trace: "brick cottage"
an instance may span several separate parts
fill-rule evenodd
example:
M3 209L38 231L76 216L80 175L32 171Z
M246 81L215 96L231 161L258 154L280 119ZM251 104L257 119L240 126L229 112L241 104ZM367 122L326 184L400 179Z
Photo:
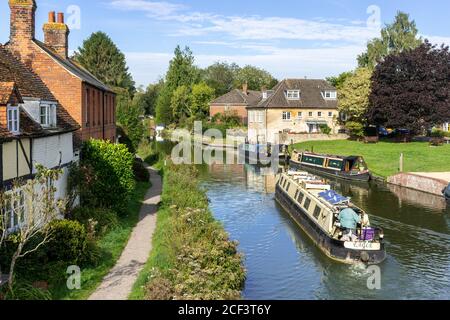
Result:
M86 140L90 138L116 140L116 127L115 123L116 99L114 92L94 76L68 57L68 38L70 31L64 20L64 14L59 12L56 18L55 12L50 12L48 22L43 25L44 37L44 42L35 39L35 14L37 6L35 0L9 0L10 12L10 41L6 44L9 50L27 66L39 76L55 97L81 128L77 135L78 139Z

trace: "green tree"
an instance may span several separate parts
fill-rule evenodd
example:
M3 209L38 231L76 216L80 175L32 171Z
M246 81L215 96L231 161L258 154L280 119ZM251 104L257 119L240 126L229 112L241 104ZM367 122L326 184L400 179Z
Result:
M243 83L248 83L248 89L253 90L261 90L263 87L268 88L273 88L279 81L273 77L270 73L262 69L252 66L248 65L243 68L238 70L235 81L235 87L241 87Z
M123 128L124 133L131 142L133 147L130 151L136 150L139 144L142 139L144 132L144 127L141 118L144 114L144 109L142 103L142 96L139 94L135 94L133 99L127 90L122 89L117 96L117 120L118 124Z
M326 78L327 81L337 89L340 89L343 84L347 78L353 75L353 72L344 72L339 75Z
M358 56L358 63L360 67L368 67L372 68L376 66L378 62L381 62L383 58L391 54L397 54L407 50L417 48L423 41L418 35L418 30L413 19L411 22L408 14L402 12L398 12L393 23L391 24L387 24L381 31L381 37L373 39L368 43L366 52Z
M156 110L156 105L159 94L164 85L164 82L165 81L161 80L156 83L152 84L149 85L143 93L142 91L141 98L141 102L146 115L153 115L154 117Z
M207 68L203 71L202 78L208 86L214 89L216 97L221 96L227 93L233 89L236 79L237 74L240 68L236 63L229 64L225 62L217 62Z
M174 92L172 96L171 103L173 115L173 118L176 119L179 123L183 123L186 119L191 117L193 115L191 107L191 101L190 90L187 86L183 85L177 88Z
M191 100L191 109L193 114L197 120L204 119L209 116L209 107L211 102L214 98L214 89L210 87L205 83L199 83L192 86Z
M350 121L360 123L364 123L364 117L367 111L369 104L369 96L371 92L371 82L372 70L368 68L358 68L352 75L348 76L341 86L338 91L338 105L339 111L346 114Z
M194 64L195 59L191 50L187 46L183 51L178 45L174 52L174 57L170 62L169 69L166 75L164 85L157 100L156 109L156 118L158 123L166 124L167 125L173 122L173 111L171 105L172 96L174 92L179 86L184 86L191 87L191 85L199 81L200 75L200 71Z
M135 84L126 64L125 56L118 48L107 34L101 31L94 33L84 41L82 46L78 48L78 52L75 52L74 59L97 78L109 86L124 88L133 93L135 89Z

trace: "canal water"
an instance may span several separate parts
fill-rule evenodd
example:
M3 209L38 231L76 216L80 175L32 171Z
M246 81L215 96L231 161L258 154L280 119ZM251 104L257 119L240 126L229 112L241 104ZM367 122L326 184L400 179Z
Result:
M263 168L251 165L229 164L200 165L202 184L210 201L210 208L216 218L221 221L232 239L239 241L239 250L244 254L247 277L243 294L245 299L421 299L450 299L450 211L443 198L403 188L372 183L351 183L340 180L328 180L334 189L346 196L369 213L372 224L384 228L387 258L380 266L381 288L372 290L367 287L372 282L373 271L362 265L351 266L335 262L326 257L280 206L274 200L276 176L271 168ZM171 143L163 143L158 146L158 152L170 154Z
M371 223L385 229L387 260L380 265L381 290L368 290L367 282L372 283L373 271L363 266L349 266L332 261L319 250L306 235L274 201L275 175L267 169L249 165L225 165L215 164L202 169L202 183L210 200L210 207L215 217L223 223L231 238L239 242L239 249L245 256L245 266L247 270L247 280L243 294L245 299L450 299L450 210L446 208L445 201L439 197L406 189L366 183L353 184L336 180L330 182L334 188L370 213Z

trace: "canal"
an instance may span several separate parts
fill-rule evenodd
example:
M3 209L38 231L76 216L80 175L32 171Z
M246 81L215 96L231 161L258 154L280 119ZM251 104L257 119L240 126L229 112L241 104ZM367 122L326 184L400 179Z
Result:
M415 191L376 184L352 184L340 181L330 181L334 188L346 196L369 213L372 224L382 227L385 231L387 260L380 265L381 277L381 290L368 290L367 283L372 273L363 266L351 266L337 263L324 256L308 237L274 201L275 175L266 169L248 165L224 165L216 164L202 168L201 180L210 200L210 207L215 217L223 223L231 238L239 242L239 249L245 256L245 266L247 270L247 280L243 294L245 299L450 299L450 210L446 208L444 200L438 197Z

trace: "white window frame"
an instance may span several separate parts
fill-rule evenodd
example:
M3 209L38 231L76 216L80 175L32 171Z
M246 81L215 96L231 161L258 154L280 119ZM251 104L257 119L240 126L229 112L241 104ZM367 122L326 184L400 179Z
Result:
M259 111L258 114L258 123L263 123L264 121L264 111Z
M329 111L331 112L328 112L328 117L331 117L329 118L333 117L333 112Z
M248 122L250 123L254 123L255 121L255 114L254 112L256 111L248 111Z
M299 120L303 118L303 112L297 112L297 119L299 119Z
M308 117L313 117L313 112L309 111L311 112L308 112Z
M6 229L8 233L13 233L19 230L25 221L25 204L24 193L22 189L16 189L5 193L11 197L5 205L7 205L2 210L1 214L6 215L7 219L6 223L7 223ZM11 201L13 202L11 205Z
M39 118L40 124L44 127L52 127L56 126L56 105L54 104L49 104L45 103L40 105L39 110ZM43 115L42 110L45 110Z
M7 126L9 131L16 134L20 132L20 108L19 106L15 106L7 105ZM13 117L12 119L10 118Z
M300 90L287 90L286 94L286 98L289 100L299 100L300 98Z
M321 111L317 111L319 112L317 113L319 118L323 117L323 113Z
M282 120L285 121L291 121L291 112L289 111L283 111L282 114Z
M337 93L336 91L332 91L328 90L324 92L324 98L328 100L328 99L331 100L336 100L337 98Z

